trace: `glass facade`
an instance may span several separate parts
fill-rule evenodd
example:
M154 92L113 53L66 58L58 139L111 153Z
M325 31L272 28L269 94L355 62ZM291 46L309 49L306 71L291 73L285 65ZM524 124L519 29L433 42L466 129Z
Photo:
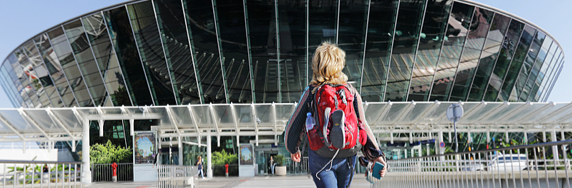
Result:
M0 83L14 107L133 106L178 104L241 103L292 103L298 101L305 87L312 78L311 61L315 49L323 42L335 43L346 51L346 66L344 72L366 101L545 101L550 93L565 61L563 52L557 41L541 29L510 14L462 0L338 0L332 1L310 0L289 1L283 0L266 1L244 0L240 1L220 0L148 0L129 3L86 14L50 29L33 37L11 52L0 67Z

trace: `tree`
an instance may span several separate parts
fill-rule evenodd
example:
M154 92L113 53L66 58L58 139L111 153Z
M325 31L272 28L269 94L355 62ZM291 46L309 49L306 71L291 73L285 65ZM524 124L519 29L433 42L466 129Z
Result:
M120 146L113 145L109 139L106 144L96 144L90 147L90 164L107 164L115 162L132 162L132 151L130 147L124 148Z
M236 154L227 153L225 150L220 151L222 152L213 152L212 155L212 161L214 165L218 165L233 164L237 164L238 162L238 158Z

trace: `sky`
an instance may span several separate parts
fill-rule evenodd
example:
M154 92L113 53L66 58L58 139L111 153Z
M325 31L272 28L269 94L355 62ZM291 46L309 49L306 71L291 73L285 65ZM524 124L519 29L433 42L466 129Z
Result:
M51 27L73 18L98 9L124 2L124 0L59 0L55 1L33 0L26 0L10 1L0 1L0 63L15 48L33 36ZM572 54L572 24L566 20L572 17L572 11L569 10L572 5L572 1L564 0L474 0L477 2L495 7L518 16L531 22L542 28L554 37L561 45L566 55ZM572 102L572 87L568 87L567 81L572 80L572 73L572 67L565 63L564 68L548 100L556 102ZM6 95L4 90L0 90L0 108L9 108L13 107Z

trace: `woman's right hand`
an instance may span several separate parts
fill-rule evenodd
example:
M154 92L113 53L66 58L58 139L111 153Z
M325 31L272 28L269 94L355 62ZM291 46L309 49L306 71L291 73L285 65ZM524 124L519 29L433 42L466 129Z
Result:
M300 162L301 156L300 150L299 152L298 150L295 154L291 154L291 159L295 162Z

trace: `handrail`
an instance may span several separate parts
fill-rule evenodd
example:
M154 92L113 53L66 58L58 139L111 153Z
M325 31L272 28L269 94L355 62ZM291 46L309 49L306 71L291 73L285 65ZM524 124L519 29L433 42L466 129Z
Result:
M543 143L527 145L514 146L508 147L479 150L468 151L453 153L441 154L431 155L416 157L412 157L400 159L392 160L395 161L399 161L415 159L420 159L434 157L450 156L455 155L469 154L476 153L483 153L497 151L505 150L524 149L538 147L542 147L558 145L572 144L572 140L568 140L564 141L548 142Z
M31 164L37 164L41 163L48 164L83 164L80 162L63 162L45 161L29 161L11 160L0 160L0 163L18 164L26 163Z

